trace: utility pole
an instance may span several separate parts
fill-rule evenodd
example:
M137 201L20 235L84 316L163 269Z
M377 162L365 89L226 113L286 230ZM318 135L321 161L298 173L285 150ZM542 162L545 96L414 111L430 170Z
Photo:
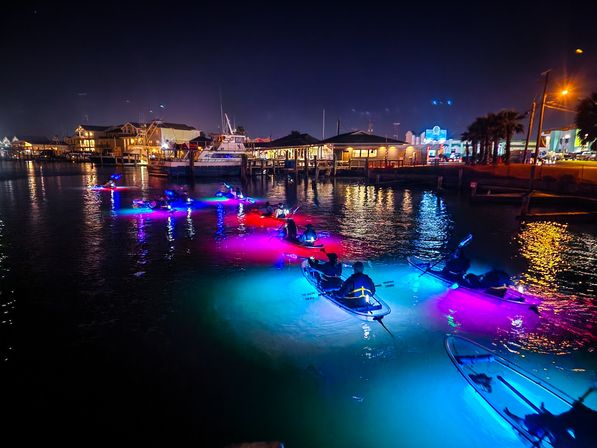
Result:
M530 172L529 187L529 191L532 190L533 186L536 168L538 159L540 143L541 139L542 128L544 116L545 106L546 101L549 76L551 69L542 73L545 77L543 93L542 97L538 124L537 137L535 148L533 164L531 166Z
M533 99L533 100L531 112L527 133L524 150L522 164L526 163L528 148L530 137L534 123L534 119L537 105L536 98Z
M325 138L325 108L323 109L322 122L322 140L326 139Z

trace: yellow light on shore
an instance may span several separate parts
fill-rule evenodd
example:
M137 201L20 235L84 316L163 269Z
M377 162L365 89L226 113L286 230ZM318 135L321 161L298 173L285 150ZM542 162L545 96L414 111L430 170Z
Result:
M585 52L582 49L578 48L575 51L576 54L582 54Z
M568 95L569 91L568 89L564 89L561 91L561 95L566 96L564 95Z

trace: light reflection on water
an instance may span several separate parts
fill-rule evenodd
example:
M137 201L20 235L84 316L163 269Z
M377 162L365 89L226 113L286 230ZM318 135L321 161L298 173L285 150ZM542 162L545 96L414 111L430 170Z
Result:
M4 363L9 361L13 354L14 336L14 320L16 308L15 295L9 278L10 272L8 261L6 242L4 232L4 223L0 218L0 364Z
M526 224L501 240L488 231L513 225L514 215L501 211L486 224L487 235L478 231L468 253L474 259L495 251L512 270L524 263L521 277L525 284L547 297L538 314L518 306L478 300L413 271L404 261L408 254L436 260L447 253L469 229L468 222L484 222L484 212L453 196L440 197L432 191L375 186L351 181L327 180L320 182L256 179L245 189L250 195L301 207L299 213L316 217L318 230L328 231L348 258L368 261L366 271L380 285L380 295L393 308L384 320L394 339L376 322L362 323L312 292L294 262L251 264L241 254L230 260L206 249L206 242L217 248L241 238L261 243L254 251L277 250L267 230L247 226L248 207L234 208L218 203L205 208L165 213L131 209L131 199L159 194L167 185L166 180L147 176L146 170L124 170L123 183L140 189L120 192L99 192L83 188L109 177L110 169L83 165L78 176L59 176L51 166L39 171L33 164L24 166L27 178L5 181L0 196L0 270L25 258L32 278L39 278L39 301L51 302L55 279L73 278L72 300L83 304L74 324L82 346L94 344L111 331L120 331L125 339L145 338L162 346L166 364L178 366L188 379L197 373L187 362L201 357L204 344L214 349L215 362L236 368L237 356L258 357L266 377L245 385L242 378L227 377L240 390L260 387L259 397L277 405L274 410L299 408L307 402L330 411L326 421L308 417L296 445L352 446L361 445L395 446L398 440L408 445L433 446L447 439L461 446L477 446L489 440L492 446L511 446L516 441L483 411L444 354L441 337L447 332L468 335L506 354L575 395L595 377L595 304L595 236L586 230L549 223ZM306 396L282 403L267 387L273 376L291 391L296 385L272 374L283 366L314 381L317 391L296 389ZM187 187L195 198L212 195L219 185L210 182ZM268 416L272 430L285 424L273 410ZM214 377L209 386L226 391L230 385ZM346 426L346 416L365 423L365 429ZM1 305L20 303L9 299L2 285ZM190 328L190 339L177 335L178 328ZM3 229L11 230L11 253ZM325 439L332 428L338 439ZM368 430L383 424L385 431ZM207 316L199 325L192 325L200 317ZM17 202L29 213L17 211Z
M530 290L544 299L540 307L542 320L537 330L517 339L519 347L536 352L545 353L567 354L581 347L588 347L591 351L595 345L597 337L597 305L595 301L597 282L597 274L594 269L597 264L597 257L595 253L597 246L597 237L588 233L572 233L566 224L545 221L522 224L517 240L520 247L520 254L528 263L528 268L522 272L521 280ZM512 342L504 341L507 346Z

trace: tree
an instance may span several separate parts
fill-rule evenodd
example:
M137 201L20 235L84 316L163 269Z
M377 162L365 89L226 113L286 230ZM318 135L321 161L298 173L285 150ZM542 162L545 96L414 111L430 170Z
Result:
M466 155L465 159L465 163L468 164L470 163L470 157L469 146L472 139L472 134L467 130L461 134L461 139L464 143L466 148L465 151ZM474 147L473 150L474 152Z
M576 124L579 129L579 132L582 143L586 145L590 144L592 150L597 150L597 93L594 92L588 97L581 100L577 107Z
M492 146L492 162L495 166L498 161L498 152L499 144L500 140L504 137L504 132L501 118L499 114L490 113L487 115L488 125L488 131L490 142Z
M503 137L506 139L504 159L506 164L509 164L511 153L511 142L514 134L523 132L524 128L522 124L518 122L524 118L524 115L512 110L505 110L498 113L499 121L502 128Z

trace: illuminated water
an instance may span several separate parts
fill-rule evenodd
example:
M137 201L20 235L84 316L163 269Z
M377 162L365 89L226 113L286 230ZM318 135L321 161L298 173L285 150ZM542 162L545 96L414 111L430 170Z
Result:
M130 208L131 199L156 195L168 184L137 169L126 169L123 184L136 188L113 193L87 190L84 186L108 177L111 171L88 166L0 162L0 202L1 352L5 409L11 412L5 428L14 428L21 438L59 438L63 441L128 440L144 441L189 439L201 446L222 446L239 441L282 440L289 446L353 447L522 446L515 434L487 408L450 363L442 344L445 333L459 333L489 346L576 397L596 379L596 229L550 223L517 224L515 207L471 207L465 197L417 189L368 186L355 181L291 182L256 179L247 189L252 196L300 204L299 212L329 234L325 240L346 260L368 260L366 271L380 285L379 294L393 310L384 320L394 339L376 322L361 322L313 293L297 268L295 251L271 237L273 228L257 228L234 207L207 202L191 211L145 213ZM405 263L408 255L437 259L469 232L475 236L468 250L477 273L495 266L519 274L522 282L546 298L538 315L524 307L475 299L458 290L449 290L433 280L419 275ZM219 184L196 184L192 197L211 196ZM597 409L597 393L586 402Z

